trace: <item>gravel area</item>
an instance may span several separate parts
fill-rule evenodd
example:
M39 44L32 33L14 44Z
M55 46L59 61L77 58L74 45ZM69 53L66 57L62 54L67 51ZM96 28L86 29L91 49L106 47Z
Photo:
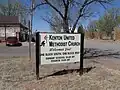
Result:
M40 80L36 80L35 71L35 60L33 61L29 61L27 57L0 57L0 90L120 90L120 61L118 60L114 60L114 58L108 58L106 57L102 58L86 59L84 60L85 68L92 67L90 66L95 67L88 72L85 72L81 77L78 72L73 72L75 71L66 74L60 75L54 74L53 76L53 73L63 70L78 69L79 67L79 63L64 64L48 65L40 66L40 75L41 79Z

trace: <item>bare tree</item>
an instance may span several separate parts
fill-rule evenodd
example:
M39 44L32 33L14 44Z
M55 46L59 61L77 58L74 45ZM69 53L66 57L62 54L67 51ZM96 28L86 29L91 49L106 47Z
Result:
M19 16L20 18L20 22L26 25L27 21L27 15L28 11L24 5L22 5L22 3L16 1L16 2L8 4L9 5L4 4L0 4L0 15L3 16Z
M113 1L115 0L41 0L40 4L36 5L35 9L36 8L38 7L38 6L46 4L47 5L56 12L59 17L62 21L63 24L62 25L64 32L65 32L69 33L70 29L69 30L70 24L71 22L72 27L71 32L73 33L78 24L78 22L79 22L81 18L86 17L87 17L91 16L92 12L90 12L90 9L91 5L95 4L99 4L103 6L106 4L109 4ZM47 19L46 21L48 21ZM49 22L50 24L50 21Z
M50 27L51 30L55 32L61 32L63 24L62 19L55 13L57 12L51 11L52 12L51 15L46 14L48 15L45 17L46 16L42 16L42 19L48 23L49 23Z

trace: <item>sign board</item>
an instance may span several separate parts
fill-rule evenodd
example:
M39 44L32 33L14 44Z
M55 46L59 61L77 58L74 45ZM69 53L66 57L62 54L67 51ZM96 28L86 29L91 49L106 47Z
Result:
M80 73L83 73L83 64L84 48L84 33L74 34L69 34L65 33L65 34L47 33L41 33L37 32L36 35L36 75L38 80L39 78L39 65L52 64L65 63L80 62Z
M51 64L64 63L79 62L80 60L80 50L81 34L62 34L46 33L40 33L40 64L42 65L47 64Z

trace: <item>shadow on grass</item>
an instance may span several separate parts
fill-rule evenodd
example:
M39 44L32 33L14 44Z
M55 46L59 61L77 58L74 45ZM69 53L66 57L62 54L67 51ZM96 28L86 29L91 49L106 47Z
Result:
M83 68L82 70L78 69L71 69L58 71L52 74L44 76L45 77L39 77L38 80L39 80L52 76L59 76L67 74L70 74L74 72L81 74L79 75L84 75L82 74L87 73L93 69L97 67L89 67L87 68Z
M112 50L108 49L109 50L103 50L92 48L85 48L84 57L84 58L89 59L99 57L108 56L116 58L114 57L117 56L118 56L117 58L120 58L119 55L120 55L120 52L116 52ZM45 77L41 77L37 78L40 80L51 76L58 76L68 74L75 72L81 74L79 75L84 75L82 74L87 73L93 69L97 67L89 67L87 68L83 68L82 70L78 69L74 69L62 70L49 75L43 76ZM100 63L95 61L94 61L96 63Z
M109 50L103 50L92 48L85 48L84 54L84 58L87 59L89 59L99 57L104 57L105 56L110 57L119 58L120 60L120 51L116 52L112 50L108 49Z

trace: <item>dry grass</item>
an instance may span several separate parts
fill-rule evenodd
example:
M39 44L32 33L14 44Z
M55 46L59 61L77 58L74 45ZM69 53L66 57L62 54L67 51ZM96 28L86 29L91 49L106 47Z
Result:
M23 82L33 80L34 78L34 72L32 70L31 64L28 59L29 58L23 57L6 57L8 58L4 57L1 57L0 60L0 90L17 90L13 88L17 87L15 86Z
M96 68L92 69L90 72L86 73L85 73L81 76L78 75L80 74L75 72L71 73L57 76L51 76L44 78L40 80L36 80L35 73L35 63L30 61L29 61L27 57L1 57L0 60L0 90L120 90L120 73L119 69L111 68L107 67L107 64L104 64L104 60L97 62L99 60L95 60L93 63L93 60L85 60L85 67L92 66L96 66ZM40 76L43 77L47 75L51 74L57 71L65 69L78 68L79 68L79 63L75 63L77 64L65 64L53 65L49 65L41 66L40 69ZM108 64L110 62L109 60ZM114 63L113 65L115 65ZM100 62L102 63L99 63Z

